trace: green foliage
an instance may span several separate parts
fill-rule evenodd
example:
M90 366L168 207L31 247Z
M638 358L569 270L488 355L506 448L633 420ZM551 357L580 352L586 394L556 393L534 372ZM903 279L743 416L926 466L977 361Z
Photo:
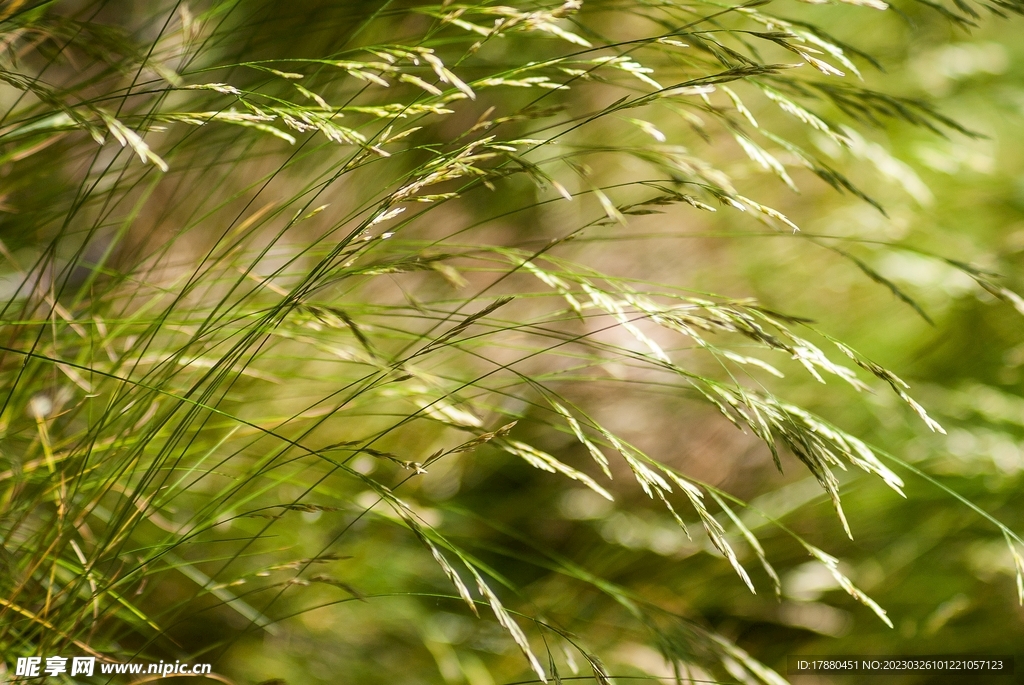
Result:
M925 397L871 358L898 357L931 335L967 335L979 325L944 309L952 301L1012 332L1024 302L998 273L950 238L870 230L928 220L936 196L900 155L901 140L965 150L985 138L909 85L897 96L871 53L893 54L889 38L981 24L981 13L1021 14L1022 3L908 3L913 29L875 0L824 8L778 3L655 2L377 3L216 1L201 3L9 2L0 7L5 48L0 153L3 179L0 454L0 651L6 656L83 653L113 659L209 661L231 681L348 682L611 682L614 675L779 684L785 655L812 644L803 632L840 636L849 617L914 639L886 600L892 587L845 558L879 556L881 572L909 573L918 549L961 534L964 515L975 516L969 542L1005 561L1024 603L1020 510L1004 510L1016 477L978 484L968 466L927 461L948 440L1016 444L1019 379L1000 385L940 357L917 369ZM922 630L937 632L972 600L964 593L914 599L939 605ZM842 270L858 290L841 303L823 284ZM791 626L792 635L757 630L759 620ZM933 293L934 270L960 290ZM854 46L847 23L876 33ZM871 403L898 426L873 424ZM879 333L881 320L914 330ZM958 158L932 152L935 169Z

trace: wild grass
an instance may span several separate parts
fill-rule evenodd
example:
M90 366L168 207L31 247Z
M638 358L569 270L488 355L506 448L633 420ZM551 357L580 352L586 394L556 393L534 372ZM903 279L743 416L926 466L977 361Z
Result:
M814 476L849 536L838 472L857 466L902 494L901 462L772 390L775 377L803 372L812 380L893 392L926 430L942 431L900 378L803 319L744 298L661 285L626 265L616 274L586 266L574 250L596 231L629 231L635 218L664 211L669 220L720 211L841 255L926 317L913 298L836 241L804 233L782 212L753 198L725 167L773 175L790 188L818 183L876 202L810 144L815 135L852 149L858 130L896 119L952 136L971 133L927 103L856 85L873 58L802 17L800 5L647 2L327 3L285 8L269 3L211 0L205 3L9 2L2 6L4 109L0 130L5 177L0 432L0 649L9 663L21 655L83 653L116 660L176 658L216 663L251 636L297 635L323 607L355 606L363 637L333 634L355 682L372 682L403 669L372 651L389 642L406 674L422 668L427 651L447 681L613 679L589 633L639 635L666 659L680 683L727 677L773 684L784 680L708 625L600 577L515 529L523 510L503 521L491 506L432 505L423 493L441 491L473 462L528 465L609 501L637 487L699 544L718 551L750 591L779 592L779 577L758 537L765 525L788 534L848 592L888 624L887 611L855 586L836 559L773 516L631 444L587 408L597 392L621 393L632 386L705 405L760 440L780 470L793 457ZM460 613L492 616L519 656L457 656L435 618ZM990 273L947 259L1018 310L1022 300ZM980 22L981 3L925 4L961 24ZM1023 602L1021 538L990 516L1013 552ZM575 615L576 593L610 599L599 615ZM498 549L472 532L479 525L499 532L508 542ZM1019 2L985 3L985 12L1021 13ZM872 0L846 10L866 13L887 7ZM499 495L515 510L515 491Z

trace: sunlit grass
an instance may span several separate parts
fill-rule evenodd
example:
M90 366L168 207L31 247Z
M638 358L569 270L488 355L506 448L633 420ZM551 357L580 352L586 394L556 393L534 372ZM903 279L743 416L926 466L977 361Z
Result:
M610 683L605 653L650 644L680 679L733 677L773 684L782 679L725 636L682 611L603 577L517 528L524 517L549 511L490 485L453 502L463 471L534 466L556 488L616 501L639 489L697 546L723 558L750 592L782 593L766 530L787 539L890 627L887 611L854 584L838 560L781 519L625 439L587 405L636 391L719 415L763 442L762 459L808 470L835 511L838 530L853 537L839 496L851 465L902 493L905 474L928 475L781 396L781 376L896 395L919 431L943 431L900 379L805 319L743 298L658 283L626 259L614 273L587 266L577 246L628 238L639 217L731 213L744 238L767 233L837 254L926 319L916 299L846 248L857 239L810 233L742 188L755 174L772 175L784 187L820 183L875 203L811 144L815 136L854 151L852 128L894 120L958 136L969 132L928 104L849 84L868 59L814 26L774 17L769 7L595 2L513 8L486 4L322 8L347 37L318 57L319 39L264 34L278 9L214 1L200 7L162 6L106 32L103 5L16 7L3 26L17 59L2 66L11 99L0 130L4 162L16 165L9 196L23 205L3 234L5 299L0 364L5 394L0 417L0 547L7 572L0 576L0 645L5 656L83 652L120 660L185 656L244 670L257 635L287 654L290 638L325 621L359 679L389 678L401 665L374 666L376 650L394 649L406 669L437 668L448 683L588 677ZM455 651L444 624L475 613L502 628L480 638L493 663ZM959 270L997 298L1024 307L996 275L951 258L927 255ZM1012 553L1021 589L1020 537L951 491L999 530ZM579 615L576 595L606 599ZM356 607L321 620L321 607ZM505 542L474 535L485 527Z

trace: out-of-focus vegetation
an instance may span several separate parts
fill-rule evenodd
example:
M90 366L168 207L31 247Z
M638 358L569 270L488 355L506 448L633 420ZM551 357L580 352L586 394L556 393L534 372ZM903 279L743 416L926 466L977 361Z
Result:
M8 1L0 5L0 256L0 651L9 670L19 655L98 655L113 660L209 661L226 682L464 683L668 681L778 683L791 654L1017 654L1024 629L1020 491L1024 469L1024 281L1024 51L1018 2L691 3L626 0L497 3ZM947 682L920 673L889 682Z

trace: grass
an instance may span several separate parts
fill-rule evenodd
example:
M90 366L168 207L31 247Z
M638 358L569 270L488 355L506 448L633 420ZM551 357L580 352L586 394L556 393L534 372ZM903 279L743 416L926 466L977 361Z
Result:
M882 207L811 145L817 137L853 149L854 129L899 121L953 136L971 133L927 103L849 84L872 59L814 24L775 16L769 3L680 5L639 1L523 4L317 4L299 9L254 2L165 3L144 10L117 3L6 3L2 157L11 169L3 243L5 297L0 372L5 393L0 415L0 539L6 571L0 578L0 649L6 657L80 653L120 660L177 658L228 664L238 678L258 639L281 653L282 668L304 673L298 636L328 634L353 683L438 672L446 682L612 680L599 649L643 642L667 660L675 678L780 683L782 678L692 613L604 578L523 531L535 503L515 499L537 468L557 492L589 490L586 507L623 497L634 484L694 541L724 559L750 591L781 593L781 581L758 537L766 526L788 537L847 593L891 626L886 610L854 585L838 559L775 516L626 439L590 406L634 389L709 409L756 437L779 469L794 457L820 485L847 536L852 534L839 497L848 466L856 466L901 493L907 464L772 391L776 377L796 373L894 393L923 431L942 431L901 379L806 320L747 299L654 282L629 261L604 270L586 265L582 246L594 236L628 234L640 217L665 212L667 225L706 213L733 213L729 224L757 220L773 236L811 244L846 259L927 319L916 299L830 236L801 232L793 220L742 189L752 173L774 175L785 187L820 183ZM479 637L485 658L454 648L465 617L490 613L500 630ZM984 269L946 259L992 294L1021 309L1020 298ZM1005 539L1022 589L1021 537L986 514ZM974 22L973 4L935 8L955 22Z

